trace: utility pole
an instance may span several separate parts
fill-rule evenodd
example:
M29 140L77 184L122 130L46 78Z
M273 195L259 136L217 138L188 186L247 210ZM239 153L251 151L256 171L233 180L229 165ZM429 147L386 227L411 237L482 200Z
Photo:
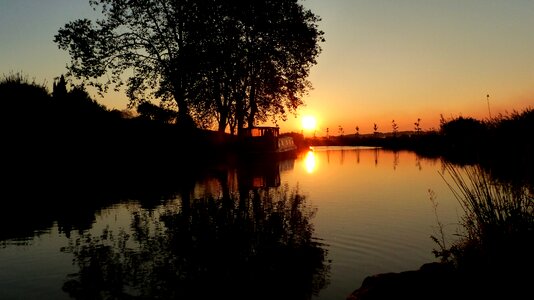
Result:
M489 117L491 120L492 116L491 118L491 113L489 99L490 96L491 95L487 94L487 101L488 107Z

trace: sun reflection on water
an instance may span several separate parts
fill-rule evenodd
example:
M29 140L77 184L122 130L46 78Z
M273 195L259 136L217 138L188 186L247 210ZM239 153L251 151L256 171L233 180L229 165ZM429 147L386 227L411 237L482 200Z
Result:
M316 161L315 154L312 149L306 154L305 160L305 164L306 170L308 173L313 173L316 169Z

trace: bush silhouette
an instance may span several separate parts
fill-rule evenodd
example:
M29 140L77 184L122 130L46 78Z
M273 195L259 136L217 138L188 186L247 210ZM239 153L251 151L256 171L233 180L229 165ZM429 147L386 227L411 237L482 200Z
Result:
M3 121L21 123L30 122L41 118L50 110L51 98L45 86L32 82L25 76L20 73L15 73L5 76L0 82L0 102Z

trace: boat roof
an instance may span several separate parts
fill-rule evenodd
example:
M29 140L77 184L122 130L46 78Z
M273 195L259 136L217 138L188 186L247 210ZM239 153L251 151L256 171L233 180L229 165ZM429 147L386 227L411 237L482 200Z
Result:
M256 137L267 136L267 135L277 137L279 134L279 127L259 126L255 126L253 127L245 128L244 131L245 135L248 136Z

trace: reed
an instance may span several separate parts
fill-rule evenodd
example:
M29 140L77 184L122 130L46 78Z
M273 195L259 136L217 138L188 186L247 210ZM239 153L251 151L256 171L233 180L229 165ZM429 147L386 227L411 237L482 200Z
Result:
M519 186L506 182L501 182L494 179L478 165L459 168L449 163L445 163L445 169L449 179L442 176L464 211L464 215L460 221L464 231L461 239L452 245L448 252L441 250L441 256L451 254L451 258L460 268L479 267L494 269L509 269L518 267L525 262L532 264L532 256L534 229L534 199L532 191L526 186Z

